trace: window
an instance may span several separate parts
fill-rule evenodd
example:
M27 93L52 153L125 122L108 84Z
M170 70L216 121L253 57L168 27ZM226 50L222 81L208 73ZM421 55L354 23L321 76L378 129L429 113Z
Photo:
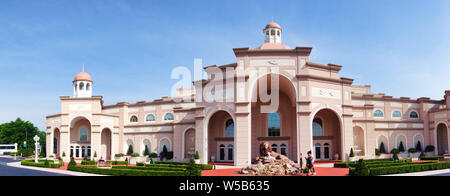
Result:
M413 111L411 112L410 113L409 118L414 119L418 119L419 117L417 112Z
M87 129L83 127L84 128L80 128L80 141L87 141L88 137L87 134Z
M146 121L149 122L155 121L155 116L153 114L149 114L148 116L147 114Z
M54 155L58 154L58 142L56 136L53 141L53 154L56 154Z
M313 136L323 136L323 129L322 120L319 118L315 118L313 121Z
M89 91L90 89L90 84L88 83L87 82L86 89L87 90Z
M331 146L327 143L325 143L324 146L324 157L325 159L329 159L330 157L330 152L329 151L330 147L328 146Z
M220 160L225 160L225 145L221 144L220 147Z
M397 110L398 111L394 111L392 114L392 117L395 118L401 118L402 116L401 112Z
M227 148L228 152L228 160L233 160L233 145L231 144L229 144Z
M130 118L130 122L135 123L133 122L138 122L138 120L137 116L134 116L134 115Z
M174 115L171 113L167 113L166 115L165 113L164 120L169 121L174 120Z
M287 148L286 144L282 144L280 147L281 152L280 153L285 156L287 156Z
M315 145L315 149L316 153L315 152L316 159L321 159L321 145L322 144L318 143Z
M272 144L271 148L272 146L272 151L277 153L278 151L278 145L276 144Z
M234 137L234 123L232 119L229 119L226 123L225 137Z
M279 137L281 135L280 132L280 118L279 114L275 112L268 115L268 136L271 137Z
M374 113L374 117L384 117L384 115L382 111L380 110L376 110Z

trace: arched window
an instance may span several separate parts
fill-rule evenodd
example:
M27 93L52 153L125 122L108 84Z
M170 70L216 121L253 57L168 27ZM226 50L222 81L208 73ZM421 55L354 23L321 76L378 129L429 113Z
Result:
M226 124L225 137L234 137L234 123L232 119L228 119L230 120L227 120Z
M280 153L283 155L287 156L287 148L286 144L282 144L280 147Z
M87 82L86 89L87 90L89 91L90 89L90 84L88 83Z
M313 121L313 136L323 136L323 127L322 120L319 118L315 118Z
M272 144L271 148L272 146L272 151L277 153L278 151L278 145L276 144Z
M87 132L87 128L83 128L85 127L81 128L80 129L80 136L79 134L80 138L79 136L80 141L87 141L88 137Z
M174 115L171 113L167 113L166 115L165 113L164 120L169 121L174 120Z
M409 118L414 119L418 119L419 117L417 112L413 111L411 113L410 111Z
M272 30L271 33L271 35L276 35L275 30Z
M393 118L401 118L402 116L401 112L397 110L393 112L392 115Z
M81 150L82 148L81 153L81 157L83 157L83 159L86 155L86 148L87 147L83 146L82 146Z
M281 135L280 130L280 117L278 113L276 112L268 115L268 136L271 137L279 137Z
M80 90L84 90L84 83L80 83L79 88Z
M53 144L53 154L56 154L54 155L58 154L58 144L57 139L58 138L54 137Z
M150 114L146 116L146 121L149 122L155 121L155 116L152 114Z
M384 117L384 115L382 111L380 110L376 110L374 113L374 117Z
M137 116L133 115L130 119L130 122L135 123L133 122L138 122L138 120Z

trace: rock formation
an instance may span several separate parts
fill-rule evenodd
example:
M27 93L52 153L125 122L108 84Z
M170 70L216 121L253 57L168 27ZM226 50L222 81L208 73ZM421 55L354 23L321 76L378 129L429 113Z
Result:
M271 145L268 141L260 144L260 156L256 157L255 162L256 164L241 170L241 174L251 175L256 176L267 176L288 175L293 175L300 174L301 170L297 164L289 159L289 158L285 156L272 151Z

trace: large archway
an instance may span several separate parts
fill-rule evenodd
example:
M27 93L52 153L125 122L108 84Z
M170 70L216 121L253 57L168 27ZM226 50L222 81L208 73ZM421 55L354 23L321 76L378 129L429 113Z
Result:
M184 147L183 145L184 150L183 153L184 151L183 159L188 159L195 158L195 129L191 128L184 133Z
M234 140L235 132L234 121L232 117L228 112L222 110L214 113L211 117L208 122L208 162L234 163L235 159L235 155Z
M111 160L112 154L111 156L112 150L112 131L108 128L106 128L102 130L101 135L101 150L100 155L101 157L106 159L107 160Z
M448 131L448 127L444 124L440 123L442 124L439 124L436 131L437 143L437 151L439 155L446 154L450 153L449 152L449 148Z
M74 119L73 119L71 123L70 130L70 157L75 157L73 158L81 159L85 157L92 158L91 148L92 144L91 135L91 124L89 120L87 118L83 117L78 117Z
M341 123L339 117L333 110L329 109L323 109L315 114L312 124L313 130L313 144L314 148L313 150L316 160L342 160L345 158L342 150Z
M259 147L262 142L270 142L273 150L288 157L292 160L297 160L297 133L296 88L289 79L282 75L276 74L269 74L257 80L252 93L253 99L251 107L251 157L253 158L259 156ZM279 97L273 97L278 99L278 108L274 108L267 110L262 108L269 106L274 100L269 101L261 99L260 92L266 90L268 91L262 94L276 95L278 90ZM267 80L267 84L263 82ZM279 85L275 85L277 81ZM275 81L274 85L271 84Z
M355 155L360 156L364 156L365 154L365 138L364 131L361 127L357 126L356 125L353 129L353 146Z
M56 128L53 133L53 156L54 154L55 158L59 158L60 156L61 147L60 144L60 130L57 128Z

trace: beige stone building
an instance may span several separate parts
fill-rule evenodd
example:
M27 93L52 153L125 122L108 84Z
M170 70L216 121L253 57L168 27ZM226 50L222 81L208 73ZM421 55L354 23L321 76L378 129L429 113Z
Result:
M179 89L177 97L166 97L150 102L127 103L123 102L112 105L103 105L102 96L93 96L93 81L90 75L84 72L77 74L73 82L73 97L61 96L61 114L47 116L47 155L61 156L66 153L65 162L71 156L78 158L88 156L92 158L94 153L105 159L113 159L116 153L126 153L131 144L133 151L142 155L147 145L151 152L160 153L164 147L173 152L174 161L188 161L198 150L202 163L215 162L233 163L239 166L249 165L258 154L260 142L268 141L272 144L273 149L296 161L300 160L300 152L304 156L311 149L318 160L347 160L352 147L357 157L375 158L375 150L383 143L387 152L402 145L404 149L415 148L419 145L422 149L429 144L436 147L436 154L448 154L450 137L448 131L448 125L450 117L450 91L445 92L444 100L432 100L428 98L411 99L406 97L396 98L382 94L373 94L369 86L353 86L353 79L340 77L339 73L342 66L334 64L320 64L308 61L312 47L301 47L291 48L282 44L282 29L277 23L269 23L263 31L266 38L264 44L257 48L235 48L236 63L221 66L213 65L204 68L210 77L206 80L194 81L194 89ZM220 94L225 101L207 101L205 94L212 83L224 84ZM261 95L263 87L269 92L278 94L278 108L271 112L264 112L262 108L274 102L265 100ZM217 75L210 70L223 70L222 80L217 80ZM235 70L235 75L225 74L227 70ZM219 92L215 89L213 94Z

